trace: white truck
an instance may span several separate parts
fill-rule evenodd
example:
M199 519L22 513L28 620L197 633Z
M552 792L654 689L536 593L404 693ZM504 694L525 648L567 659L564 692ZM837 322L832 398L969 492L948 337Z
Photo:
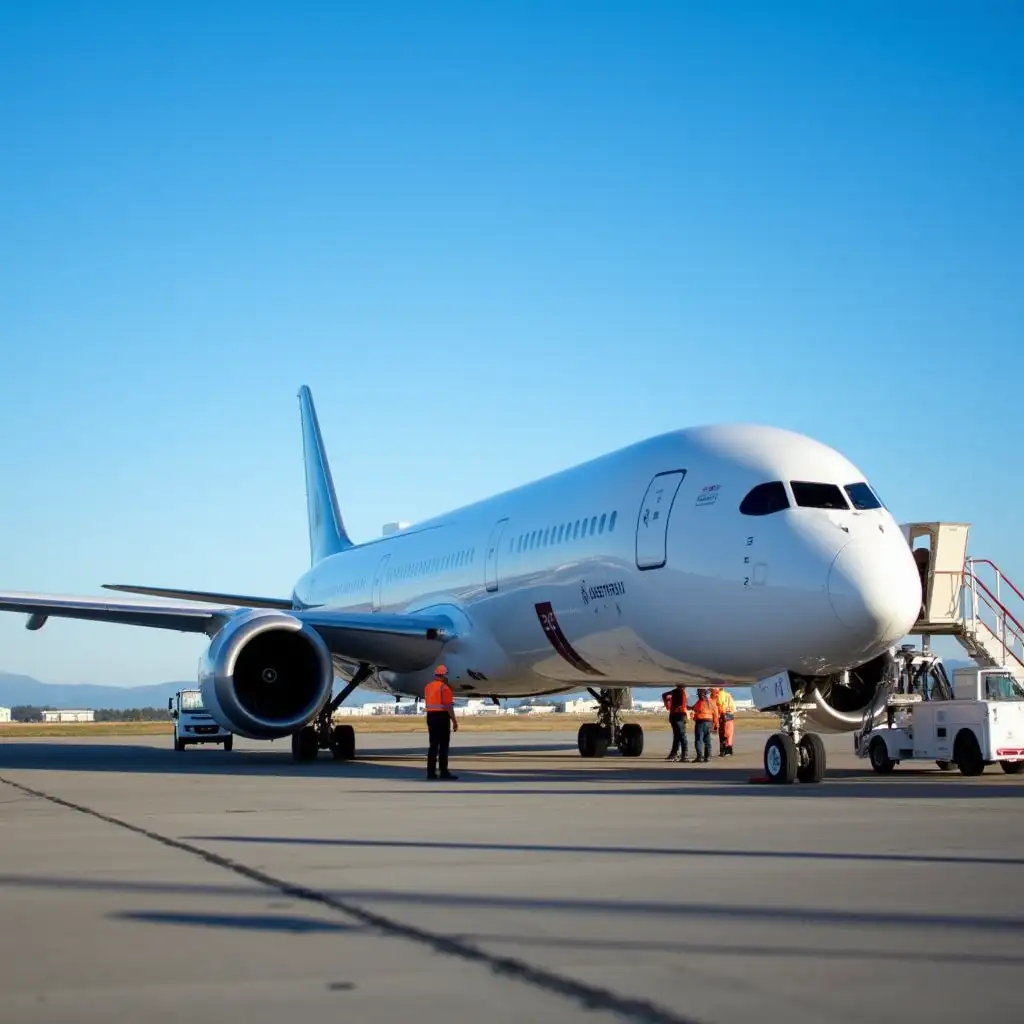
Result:
M183 751L188 744L221 743L225 751L231 751L233 744L233 734L222 728L204 708L201 691L194 689L181 689L169 701L168 706L174 725L174 743L176 751Z
M986 766L998 762L1006 774L1024 774L1024 686L1005 668L964 667L955 669L951 688L945 681L945 674L930 677L930 683L889 697L885 719L879 723L866 726L855 738L855 751L859 757L869 759L873 769L880 774L890 773L900 761L927 760L936 762L941 769L957 766L962 775L980 775Z

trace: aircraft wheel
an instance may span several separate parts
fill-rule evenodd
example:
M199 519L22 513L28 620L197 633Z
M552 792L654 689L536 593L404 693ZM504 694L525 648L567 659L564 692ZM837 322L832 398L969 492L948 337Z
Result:
M223 748L225 752L230 752L233 748L233 735L229 735L223 742Z
M330 748L334 760L352 760L355 755L355 735L354 728L350 725L339 725L332 728Z
M644 735L642 727L638 724L632 723L622 726L620 733L619 751L623 757L638 757L642 754L644 743Z
M318 754L319 746L316 730L312 726L307 726L292 735L292 754L295 761L302 762L307 762L315 760Z
M890 758L886 742L880 737L876 736L871 742L869 749L869 760L874 771L879 774L887 774L892 773L897 763Z
M826 755L823 742L818 734L805 734L800 740L798 752L800 761L797 771L797 779L802 783L820 783L824 777L826 766Z
M578 748L581 756L586 758L603 757L607 751L608 743L608 738L604 730L595 723L586 723L581 725L578 734Z
M777 733L770 737L765 746L764 755L764 764L765 772L771 782L778 784L791 784L796 778L799 760L796 744L791 736L781 733Z
M1004 773L1014 775L1024 773L1024 761L1017 761L1013 762L1004 760L999 762Z

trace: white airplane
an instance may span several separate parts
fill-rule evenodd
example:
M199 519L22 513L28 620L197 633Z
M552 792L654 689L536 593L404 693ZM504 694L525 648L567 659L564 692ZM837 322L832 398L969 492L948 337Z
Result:
M421 697L436 665L444 661L456 695L500 697L548 694L589 688L601 703L598 721L580 726L579 749L582 756L602 756L611 743L625 756L639 756L644 738L639 724L622 724L623 695L629 687L674 684L740 686L775 677L780 696L780 731L766 744L765 767L773 781L820 781L826 764L820 737L804 729L855 730L872 707L897 643L918 617L921 595L918 571L899 527L855 466L833 449L797 433L764 426L708 426L674 431L367 543L353 544L344 528L309 388L299 390L304 446L311 563L288 599L114 584L107 589L164 598L164 604L0 592L0 610L28 613L27 628L38 629L53 615L209 634L212 640L200 663L199 682L206 706L221 726L245 737L270 739L291 734L294 757L308 761L326 747L340 760L355 756L352 726L331 726L331 714L359 684L398 696ZM335 676L347 683L332 700Z

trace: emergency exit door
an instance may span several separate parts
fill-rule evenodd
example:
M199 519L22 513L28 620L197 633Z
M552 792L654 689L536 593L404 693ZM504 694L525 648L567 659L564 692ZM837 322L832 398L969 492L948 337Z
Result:
M655 476L648 487L642 503L638 519L636 538L636 561L638 569L652 569L664 566L667 558L667 532L670 515L678 491L685 474L684 470L661 473Z
M387 568L391 555L388 554L383 556L378 565L373 578L372 587L372 611L379 611L381 607L382 597L382 590Z
M485 560L485 582L486 590L492 592L498 590L498 582L497 567L500 544L509 519L505 518L499 521L492 530L488 543Z

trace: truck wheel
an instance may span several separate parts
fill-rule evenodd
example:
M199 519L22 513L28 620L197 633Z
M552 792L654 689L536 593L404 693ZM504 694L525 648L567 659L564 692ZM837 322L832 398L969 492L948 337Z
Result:
M869 747L869 759L874 771L879 774L888 774L892 773L897 763L890 758L885 740L876 736L872 741Z
M976 776L983 773L985 766L977 739L972 731L964 730L957 736L954 747L954 759L958 766L960 773L965 776Z
M230 752L233 748L233 735L229 735L223 742L223 748L225 752Z
M1024 761L1004 761L999 761L1001 769L1007 774L1014 775L1024 773Z
M937 760L936 764L940 771L949 771L954 767L953 762L945 760Z
M175 749L177 752L181 752L185 750L186 745L183 739L175 738Z

